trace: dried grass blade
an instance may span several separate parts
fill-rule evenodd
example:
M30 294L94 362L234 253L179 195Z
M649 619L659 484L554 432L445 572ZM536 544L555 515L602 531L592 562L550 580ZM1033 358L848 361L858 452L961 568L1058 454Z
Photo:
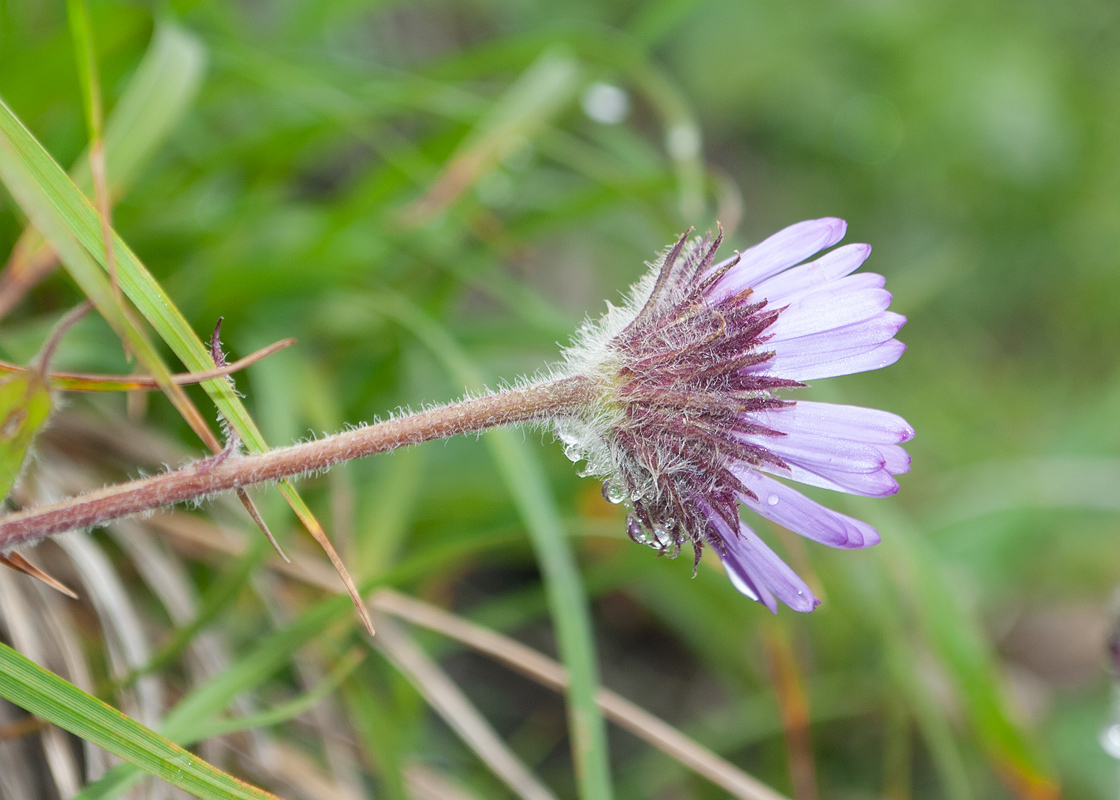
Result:
M526 676L557 691L563 691L567 685L567 673L562 665L537 651L495 631L481 627L447 611L388 589L381 589L372 597L371 606L378 612L392 615L416 625L435 631L504 663ZM783 800L787 799L688 737L672 726L610 690L601 688L595 699L608 718L664 752L741 800Z
M73 599L78 599L78 595L63 583L32 563L16 550L6 555L0 553L0 563L12 569L28 575L40 581L46 585Z

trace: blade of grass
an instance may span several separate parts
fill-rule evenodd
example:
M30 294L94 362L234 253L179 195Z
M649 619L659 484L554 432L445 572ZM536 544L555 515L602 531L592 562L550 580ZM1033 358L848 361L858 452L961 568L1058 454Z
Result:
M335 595L313 606L286 627L260 640L252 650L210 682L193 690L167 715L160 732L174 741L186 735L196 726L221 713L235 696L258 686L286 664L294 651L330 627L344 622L349 604L347 595ZM411 557L387 572L363 582L361 590L364 595L383 585L392 585L445 569L476 550L511 543L504 537L486 540L459 542ZM121 765L86 787L74 800L89 800L115 797L139 778L139 773L130 765ZM272 565L281 572L295 576L332 593L339 591L339 586L326 576L303 566L300 561L287 563L276 560ZM231 543L228 538L218 535L203 540L205 546L230 555L243 555L246 550ZM197 543L201 537L196 535L192 541Z
M559 663L509 637L488 628L484 628L444 610L388 589L381 589L372 597L371 603L376 610L438 632L496 659L548 687L564 692L568 684L567 672ZM743 800L786 800L783 797L688 737L679 730L608 689L600 688L597 695L598 704L610 719L700 774L734 796Z
M274 706L263 712L229 719L211 720L201 723L184 735L181 744L190 745L207 738L277 725L307 712L333 692L358 666L366 656L360 649L354 648L335 666L331 673L312 689L287 702Z
M259 685L287 663L293 651L343 618L347 605L347 597L339 595L317 604L288 626L261 640L253 649L220 675L188 693L165 718L160 728L161 734L173 741L182 741L210 718L221 713L235 695ZM114 797L134 783L140 775L131 766L123 765L107 772L102 778L86 787L74 800Z
M136 356L139 362L150 374L192 428L215 453L221 450L221 445L183 390L171 381L170 372L155 348L124 306L117 304L108 281L87 250L73 236L58 208L37 188L36 175L25 160L21 159L9 139L0 136L0 178L36 227L44 234L81 289L117 334Z
M153 377L141 375L105 375L59 371L46 374L46 385L53 390L89 392L126 392L159 390L159 385ZM258 350L226 366L197 373L180 373L170 375L171 382L181 386L190 385L235 373L295 343L295 339L285 339ZM9 374L24 375L32 369L0 360L0 379Z
M975 619L961 605L959 595L951 591L939 568L939 559L903 518L887 509L876 507L875 513L884 521L880 529L891 530L893 535L884 539L884 552L891 560L890 573L906 592L912 594L914 606L928 642L943 664L947 675L962 699L963 708L989 762L1003 781L1017 796L1030 800L1052 800L1061 794L1051 767L1033 736L1015 720L991 650Z
M237 594L248 584L252 572L264 556L261 540L255 540L249 549L231 569L217 578L204 595L198 614L187 624L176 629L172 635L149 660L143 667L133 671L121 681L121 685L129 685L143 675L161 671L179 656L190 644L198 632L216 619L221 612L229 608Z
M612 796L605 724L595 698L598 687L598 668L586 593L543 469L519 437L506 430L494 430L484 436L527 529L541 571L562 659L567 667L570 681L567 694L573 754L580 795L583 800L604 800ZM468 357L441 327L402 297L386 297L374 301L375 310L404 326L438 357L457 380L473 390L482 389L482 380Z
M578 86L580 71L578 62L565 50L554 48L544 53L513 83L469 133L449 160L436 181L423 197L403 211L402 216L410 225L421 225L450 206L461 194L497 164L503 153L509 148L534 137L572 100Z
M97 745L153 775L200 798L207 800L275 800L275 796L230 776L106 704L39 666L6 645L0 644L0 695L16 705Z
M116 264L111 241L111 199L107 183L103 133L103 113L99 74L91 29L85 0L67 0L68 15L73 38L89 138L88 160L93 181L95 202L99 217L101 234L105 252L110 284L114 298L120 306L123 302L117 278Z
M168 136L191 103L200 84L206 60L206 52L200 40L175 24L165 21L158 23L151 44L104 128L104 147L110 198L122 195L140 167ZM22 234L0 278L0 318L8 313L57 263L53 252L34 228L29 227ZM88 155L82 154L71 170L72 179L82 192L88 193L94 188Z
M108 310L112 298L104 296L90 266L90 254L106 268L105 255L100 245L100 225L98 213L7 106L0 101L0 137L13 181L18 184L20 206L35 208L43 223L52 227L48 236L58 251L60 242L68 250L62 259L71 273L111 325L122 316L118 309ZM114 232L113 247L120 270L121 289L190 371L208 370L214 366L209 347L202 342L177 307L125 243ZM264 452L269 447L228 380L221 378L201 383L221 413L251 452ZM323 548L342 579L367 630L373 632L372 625L356 587L318 521L289 481L283 481L277 486L313 538ZM130 337L129 345L145 347L146 359L157 358L151 364L141 358L141 363L156 379L166 383L169 397L186 394L169 382L169 372L145 341L134 343ZM207 442L216 453L221 449L210 432ZM189 406L178 409L189 422L192 418ZM37 221L35 226L47 233Z
M477 709L440 667L429 657L394 624L387 620L378 620L381 634L374 643L431 705L488 766L522 800L555 800L555 795L543 785L509 749Z

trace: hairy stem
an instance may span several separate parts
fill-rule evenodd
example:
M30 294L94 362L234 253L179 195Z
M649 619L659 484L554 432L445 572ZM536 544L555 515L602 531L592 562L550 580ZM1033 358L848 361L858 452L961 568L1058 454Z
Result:
M539 421L586 406L591 397L592 383L584 378L569 378L507 390L339 433L314 441L246 456L220 454L171 472L102 489L67 500L14 513L0 518L0 551L65 531L99 526L115 519L222 492L320 470L350 460L432 440L507 425Z

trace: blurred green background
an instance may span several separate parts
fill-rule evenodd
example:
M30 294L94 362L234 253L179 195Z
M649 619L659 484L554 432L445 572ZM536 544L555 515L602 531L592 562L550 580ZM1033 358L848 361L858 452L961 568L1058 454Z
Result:
M225 344L235 357L288 335L300 343L237 377L248 406L273 445L459 395L464 387L413 332L382 312L413 303L458 342L491 386L546 367L584 315L598 316L684 228L722 225L740 249L799 219L838 215L849 222L848 239L875 245L867 268L886 276L910 351L890 370L821 382L804 395L889 409L914 424L913 467L896 498L865 503L821 494L821 500L879 525L885 543L869 552L830 552L765 530L825 598L813 615L769 614L736 594L719 571L665 560L624 540L621 513L534 431L525 437L547 470L590 593L604 682L784 793L799 791L789 769L808 760L821 798L1047 797L1115 798L1120 770L1099 741L1117 714L1107 646L1120 567L1120 363L1120 5L1106 0L1039 2L620 0L361 2L354 0L141 3L90 1L107 111L111 114L164 19L192 41L201 79L115 201L114 225L204 337L223 315ZM539 576L508 489L483 446L469 438L359 462L301 484L355 575L372 576L429 547L477 542L477 552L405 580L401 588L554 653ZM87 133L64 2L0 1L0 95L62 166L80 161ZM422 638L519 755L562 797L574 796L562 701L480 658ZM383 663L358 670L379 700L395 757L421 757L485 798L506 792ZM723 796L674 762L613 727L611 760L619 798ZM25 362L79 290L55 273L10 311L0 327L3 356ZM59 353L59 367L115 373L131 370L107 325L87 318ZM216 623L237 651L270 625L260 601L241 597L235 618ZM199 448L166 400L152 398L144 423ZM365 761L362 786L393 797L392 758ZM124 398L68 399L69 412L124 415ZM4 194L0 251L13 246L26 220ZM265 495L265 516L298 549L290 511ZM809 747L794 736L798 697L807 704ZM202 589L222 570L196 562L189 569ZM803 698L779 679L785 651ZM357 706L345 706L346 729L362 730ZM323 743L291 738L318 759Z

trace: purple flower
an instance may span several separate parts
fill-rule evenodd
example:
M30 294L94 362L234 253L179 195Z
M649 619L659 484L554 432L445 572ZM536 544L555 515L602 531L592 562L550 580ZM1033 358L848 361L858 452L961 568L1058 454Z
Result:
M887 310L892 296L883 289L884 277L870 273L852 274L871 253L867 244L845 245L809 263L800 263L844 238L846 222L828 218L794 224L732 259L714 263L722 237L678 240L631 290L624 307L613 307L596 323L586 323L565 355L563 374L590 377L599 389L597 401L582 416L561 418L555 426L570 458L588 460L582 474L604 476L604 497L632 508L626 527L631 538L673 558L687 542L698 564L705 543L717 550L735 587L776 612L779 600L797 611L811 611L818 603L807 585L739 517L740 505L796 533L835 548L863 548L880 541L874 527L813 502L775 477L843 492L880 497L898 491L895 475L909 470L909 457L899 445L913 437L913 429L900 417L877 409L785 399L780 391L805 386L804 381L882 368L896 362L906 347L893 338L906 318Z

